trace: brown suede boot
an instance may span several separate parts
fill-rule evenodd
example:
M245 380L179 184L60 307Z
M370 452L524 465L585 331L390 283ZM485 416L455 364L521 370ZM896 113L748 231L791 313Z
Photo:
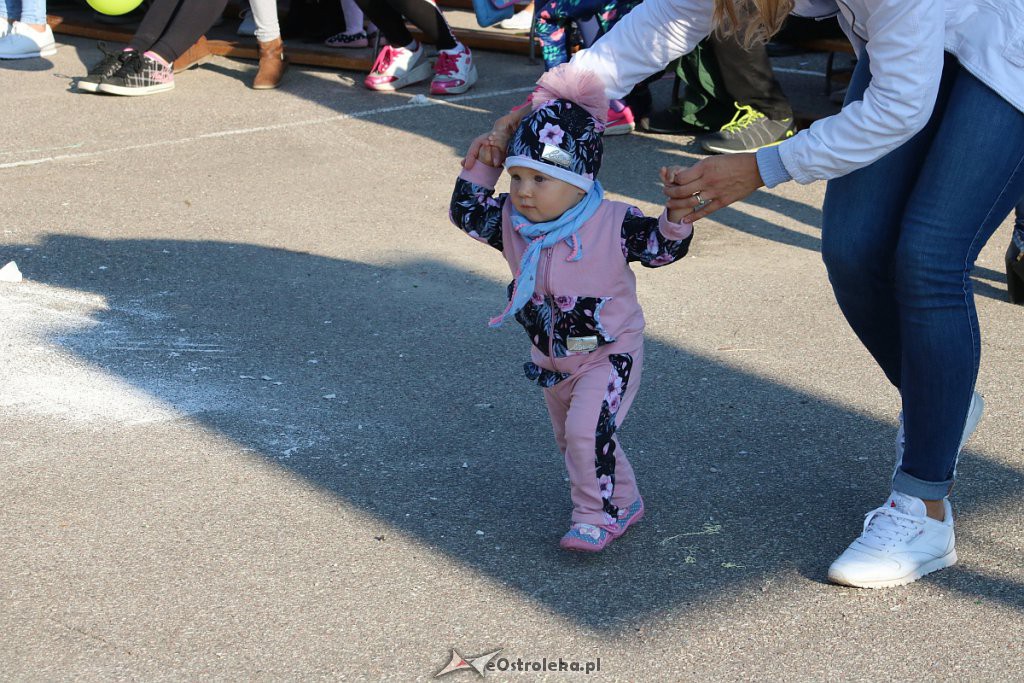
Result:
M177 73L202 64L210 58L211 54L205 35L199 38L195 44L173 62L173 72Z
M284 44L280 37L271 41L259 42L259 67L253 83L253 89L273 89L278 87L282 77L288 66L288 60L284 52Z

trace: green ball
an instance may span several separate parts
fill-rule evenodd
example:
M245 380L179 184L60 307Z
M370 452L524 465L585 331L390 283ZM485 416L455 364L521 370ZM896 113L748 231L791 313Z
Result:
M142 4L142 0L87 0L87 3L96 11L103 14L115 16L126 14L134 10Z

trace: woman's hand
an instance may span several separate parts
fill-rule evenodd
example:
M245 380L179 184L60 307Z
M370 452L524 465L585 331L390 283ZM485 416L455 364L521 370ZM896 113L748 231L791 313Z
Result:
M521 121L531 110L530 105L525 105L496 120L492 131L477 137L472 143L462 163L463 168L470 169L475 165L477 159L490 166L497 167L503 163L507 147L512 135Z
M668 197L666 208L671 212L684 211L683 222L692 223L714 212L714 211L746 197L763 185L757 165L755 153L741 153L708 157L688 168L676 166L663 170L664 193Z

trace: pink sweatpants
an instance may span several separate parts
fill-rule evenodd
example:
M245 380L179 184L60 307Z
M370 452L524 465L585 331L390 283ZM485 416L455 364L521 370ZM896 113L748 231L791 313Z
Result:
M633 401L640 383L643 354L642 346L627 353L612 354L586 363L568 378L543 392L552 423L557 444L564 457L569 477L573 507L572 522L598 525L611 524L617 517L619 508L626 508L638 498L639 494L633 470L618 441L616 430L622 423Z

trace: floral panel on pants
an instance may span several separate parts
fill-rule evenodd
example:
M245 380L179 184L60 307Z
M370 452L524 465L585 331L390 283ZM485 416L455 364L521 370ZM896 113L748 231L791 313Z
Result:
M568 379L544 390L545 399L551 418L557 444L564 457L569 477L573 505L572 522L605 525L614 523L621 509L625 509L639 497L634 472L619 442L617 433L634 399L640 380L643 352L641 348L628 353L616 353L597 358L585 364Z

